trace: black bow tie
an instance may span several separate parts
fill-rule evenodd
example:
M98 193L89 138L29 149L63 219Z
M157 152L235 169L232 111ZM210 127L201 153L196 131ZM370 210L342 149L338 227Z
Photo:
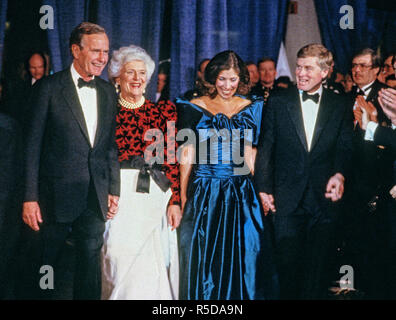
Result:
M320 97L319 93L313 94L314 95L309 94L305 91L304 90L302 96L303 102L307 100L307 99L311 99L313 102L318 103Z
M91 88L95 89L96 87L95 82L94 80L86 81L81 78L79 78L78 81L78 88L81 88L85 86Z

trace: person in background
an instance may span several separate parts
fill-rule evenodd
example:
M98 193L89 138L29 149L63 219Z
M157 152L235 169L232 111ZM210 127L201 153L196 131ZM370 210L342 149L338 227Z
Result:
M42 79L49 74L46 74L47 62L44 52L35 52L30 54L26 60L22 71L20 77L13 80L11 79L5 81L4 96L2 110L17 120L21 124L22 130L24 129L28 105L27 105L26 101L29 97L32 90L32 87L36 81Z
M377 202L379 209L377 214L381 214L381 219L384 226L380 231L385 237L383 245L385 248L383 271L380 279L384 281L385 287L384 297L388 299L396 299L396 293L396 221L395 217L396 207L396 132L396 90L391 88L386 89L382 89L379 93L378 101L384 113L391 123L391 126L381 126L378 122L376 109L371 102L367 103L362 100L359 105L361 112L359 116L362 126L362 130L365 130L364 138L365 140L385 149L386 161L381 161L381 168L384 173L382 176L382 183Z
M161 63L160 62L159 69L157 79L157 83L156 98L155 102L157 102L163 100L169 100L169 94L170 72L170 63L169 61L165 61Z
M263 57L265 58L260 59L257 64L259 73L259 77L260 81L251 89L251 95L255 95L263 97L265 105L271 93L275 86L274 86L276 74L276 63L274 59L267 57Z
M384 256L384 225L378 202L378 198L385 182L383 168L383 163L387 161L387 153L385 149L377 147L373 142L364 139L364 133L359 115L360 111L359 105L367 104L373 107L376 112L378 122L382 125L388 126L389 122L378 102L379 92L387 86L376 79L381 67L381 60L377 53L371 48L366 48L356 53L352 58L351 69L352 77L356 85L349 95L350 99L349 108L354 112L353 131L353 143L351 179L347 182L346 189L345 218L350 221L346 223L346 249L353 259L351 263L355 269L355 285L358 290L364 293L367 299L374 299L384 297L384 273L378 274L377 270L383 268Z
M198 90L197 83L202 79L204 75L205 69L210 60L211 59L206 58L204 59L203 59L199 62L197 72L197 79L195 83L195 87L191 90L190 90L183 94L183 98L189 101L200 96L199 89Z
M275 80L275 86L279 88L284 88L286 89L293 85L293 84L289 77L287 76L280 76L279 78Z
M249 72L250 80L250 87L254 87L259 81L259 74L257 66L253 61L249 61L245 63Z
M391 53L387 55L381 67L381 69L377 77L378 81L379 81L386 84L387 78L390 76L395 74L395 73L392 62L396 53Z
M352 78L352 73L350 72L348 72L345 76L343 81L340 83L342 84L344 88L344 92L346 93L350 93L355 85L355 84Z
M324 87L329 89L333 91L338 94L340 94L344 92L341 82L343 79L343 75L335 71L334 66L334 61L329 71L328 77L325 80L323 84Z

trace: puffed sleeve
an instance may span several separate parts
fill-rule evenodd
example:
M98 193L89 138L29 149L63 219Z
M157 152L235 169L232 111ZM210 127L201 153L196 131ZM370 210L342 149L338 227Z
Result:
M176 107L178 116L177 127L178 130L185 129L190 129L195 130L196 127L202 116L202 111L198 110L197 110L196 106L189 102L178 98L177 100L176 98Z
M258 144L262 123L262 118L264 105L264 101L261 97L255 96L251 96L252 103L248 114L250 118L251 119L247 119L247 129L252 129L249 134L244 138L252 142L252 145L256 147Z
M181 201L180 200L180 184L179 169L179 165L176 160L177 141L176 140L177 129L176 128L177 116L176 107L171 101L167 101L163 100L158 103L158 106L162 116L164 117L164 126L163 130L165 139L165 146L164 150L165 156L165 164L164 162L165 173L167 177L171 182L172 195L168 205L179 205Z

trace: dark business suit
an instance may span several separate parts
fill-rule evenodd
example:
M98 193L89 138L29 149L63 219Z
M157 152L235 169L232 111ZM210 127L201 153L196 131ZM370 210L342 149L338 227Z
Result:
M378 126L375 131L373 143L377 146L382 146L384 154L381 164L381 170L383 173L381 176L381 188L379 192L379 198L378 205L382 223L382 227L380 231L383 235L383 241L381 248L383 252L383 264L381 269L384 270L382 280L385 285L383 297L387 299L396 299L396 200L391 196L389 192L396 184L396 131L390 127Z
M115 138L116 95L112 86L100 78L95 78L97 97L97 127L93 147L90 143L84 116L77 92L72 79L70 68L39 81L34 87L30 102L30 120L27 127L25 167L25 194L24 201L38 201L44 222L40 229L43 242L43 263L54 266L66 238L71 229L76 240L77 259L76 276L74 283L74 298L95 299L100 298L100 270L99 263L100 249L103 243L103 234L108 206L108 194L119 195L119 168ZM55 286L57 272L55 268Z
M0 114L0 192L0 299L15 299L14 284L15 286L15 279L18 275L15 271L17 266L16 261L17 243L19 239L21 224L22 192L22 174L23 166L22 159L23 155L21 130L19 124L12 118L4 114Z
M327 89L323 89L310 151L308 150L298 89L293 87L271 95L263 122L263 129L258 149L255 172L255 182L257 191L274 195L276 210L274 218L276 254L281 287L281 297L286 299L305 298L323 298L327 290L326 268L329 264L327 260L327 253L331 249L330 242L335 220L334 205L324 196L329 179L338 172L346 177L349 170L352 132L352 120L343 96L334 93Z
M365 131L356 123L353 130L353 149L352 158L353 166L351 178L347 183L346 190L345 223L346 250L351 259L351 263L355 269L355 287L364 292L367 298L382 298L384 280L378 280L383 273L378 275L378 269L383 268L383 264L384 232L385 222L377 206L375 210L373 204L377 202L387 176L385 170L387 159L386 150L372 142L364 139ZM366 99L374 105L377 110L379 123L385 125L389 123L378 102L378 92L387 86L375 80ZM356 89L350 96L349 106L352 111L357 96Z

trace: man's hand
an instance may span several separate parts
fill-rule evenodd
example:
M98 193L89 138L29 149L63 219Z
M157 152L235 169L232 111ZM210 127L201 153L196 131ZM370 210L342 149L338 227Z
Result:
M393 125L396 125L396 90L391 88L386 88L388 89L381 89L378 94L378 101L381 107L385 114L391 121Z
M172 228L172 231L179 227L182 217L182 213L181 209L179 205L169 205L167 212L168 226L169 224Z
M260 198L263 208L265 216L268 215L269 211L271 211L275 214L276 210L274 203L274 199L272 195L262 192L259 193Z
M109 219L113 219L118 211L118 205L119 197L114 195L110 195L109 193L108 198L108 210L106 218Z
M24 223L30 226L34 231L38 231L40 229L38 224L43 222L40 209L38 202L34 201L30 201L28 202L24 202L23 205L23 209L22 216Z
M335 174L335 175L330 178L326 187L326 190L325 197L332 200L334 202L339 200L342 198L344 190L344 183L345 179L342 174L338 173Z

